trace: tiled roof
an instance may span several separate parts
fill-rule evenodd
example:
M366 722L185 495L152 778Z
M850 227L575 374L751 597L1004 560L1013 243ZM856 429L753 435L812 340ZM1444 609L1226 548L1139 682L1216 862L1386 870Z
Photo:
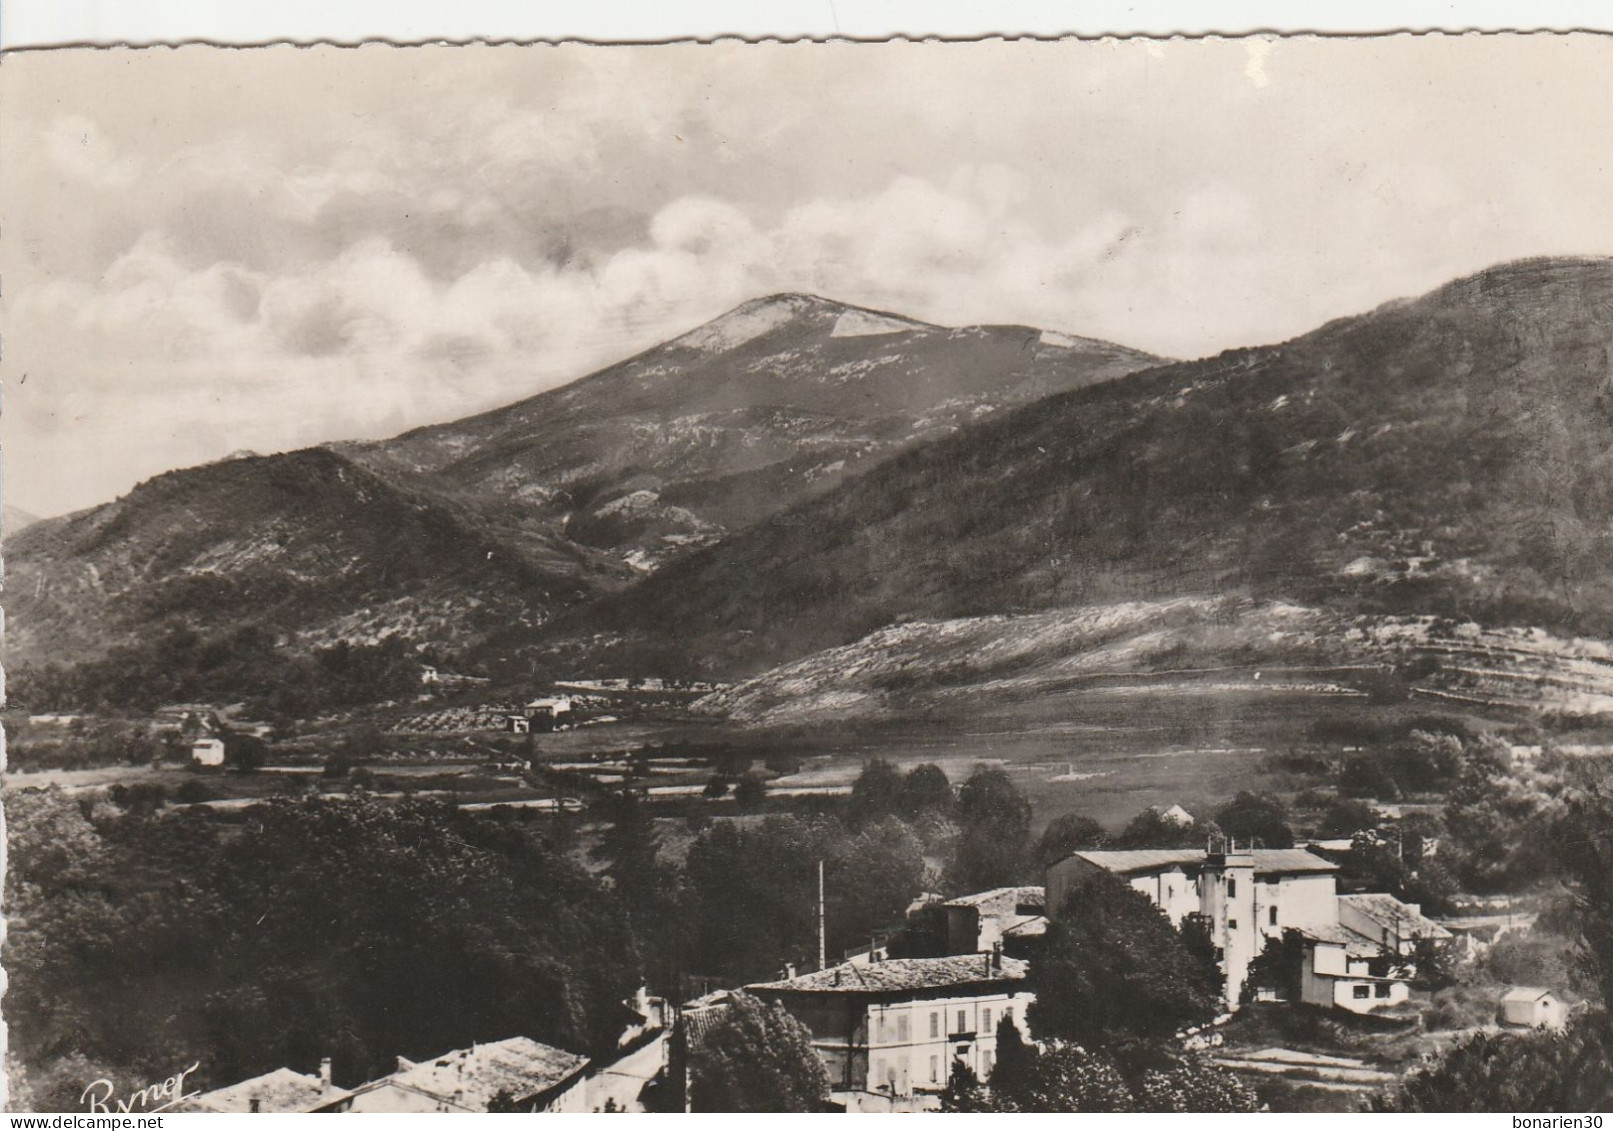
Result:
M1044 915L1022 917L1019 921L1005 927L1002 932L1004 936L1010 936L1018 938L1037 937L1045 935L1048 925L1048 918Z
M1317 872L1335 872L1339 870L1339 865L1302 848L1276 849L1256 849L1249 851L1254 861L1254 873L1259 874L1279 874Z
M299 1073L283 1067L258 1077L196 1096L177 1105L170 1110L182 1112L247 1113L253 1112L252 1100L257 1100L259 1113L296 1113L307 1112L343 1099L352 1093L345 1090L326 1086L318 1076Z
M1200 848L1173 849L1084 850L1071 854L1095 865L1119 874L1132 874L1166 870L1175 867L1201 867L1208 854ZM1250 856L1255 874L1283 874L1338 871L1338 865L1303 849L1256 849L1235 853Z
M1551 993L1549 989L1537 987L1518 986L1510 989L1502 996L1501 1001L1515 1003L1520 1002L1531 1003Z
M1124 874L1162 870L1172 867L1196 866L1201 864L1206 854L1203 849L1181 849L1082 850L1071 854L1090 863L1115 873Z
M588 1057L548 1046L524 1037L517 1037L454 1051L405 1067L374 1084L393 1084L447 1101L472 1110L482 1110L502 1091L518 1102L544 1092L581 1070L588 1062Z
M1340 896L1340 902L1359 912L1400 938L1426 938L1440 940L1452 938L1451 932L1439 924L1387 893L1361 893Z
M976 954L933 958L898 958L865 965L845 964L783 980L749 986L749 990L779 990L807 992L880 994L1020 981L1026 977L1028 965L1024 960L987 954Z
M708 1032L718 1023L729 1015L732 1008L725 999L722 1003L711 1004L697 1009L686 1009L682 1016L685 1038L688 1049L692 1052L704 1046Z
M944 907L978 907L983 915L1013 913L1020 904L1045 905L1045 888L1039 884L1032 886L1003 887L947 900Z
M1304 937L1316 941L1344 946L1348 957L1374 958L1379 955L1380 949L1376 941L1368 939L1351 930L1334 924L1304 927L1300 932Z

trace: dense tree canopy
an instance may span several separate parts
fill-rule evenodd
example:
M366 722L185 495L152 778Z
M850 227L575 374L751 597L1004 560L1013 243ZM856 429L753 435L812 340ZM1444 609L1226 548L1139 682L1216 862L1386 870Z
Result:
M1028 1014L1032 1031L1040 1038L1062 1038L1091 1049L1167 1039L1183 1028L1213 1018L1219 1006L1219 981L1184 942L1165 914L1143 895L1114 877L1099 874L1075 891L1032 955L1031 974L1039 993Z
M1238 792L1233 800L1218 810L1215 815L1215 822L1223 832L1237 844L1267 848L1288 848L1294 845L1293 833L1287 822L1287 810L1282 800L1271 793Z
M1038 841L1035 854L1037 863L1044 868L1078 850L1101 847L1108 842L1108 834L1098 822L1089 817L1071 813L1056 816L1044 830Z
M115 708L148 710L165 703L246 700L259 713L309 716L331 709L398 698L419 689L420 664L435 660L397 635L369 645L342 641L301 656L280 646L274 635L255 625L207 637L187 628L177 628L142 645L116 647L104 658L67 667L59 665L19 666L8 672L12 702L36 711L64 711Z
M1022 883L1033 873L1030 837L1031 805L1006 772L997 768L980 767L959 787L956 814L960 834L949 882L957 892L972 892Z
M8 796L12 870L7 889L6 1005L13 1051L29 1067L36 1110L73 1110L86 1078L74 1066L84 1057L121 1081L159 1077L206 1049L196 1082L218 1086L285 1065L308 1067L330 1054L341 1080L365 1079L387 1069L396 1055L424 1056L473 1042L520 1034L583 1053L616 1037L617 1005L640 982L633 949L613 898L527 825L461 816L451 808L423 802L274 801L254 809L245 827L224 827L193 811L142 817L102 802L89 808L53 790Z
M691 1107L698 1112L745 1113L804 1113L822 1110L830 1088L825 1066L811 1045L811 1033L784 1008L743 993L735 993L719 1018L702 1029L699 1039L690 1043Z
M1553 856L1574 898L1574 923L1580 943L1581 985L1590 995L1589 1007L1562 1033L1493 1034L1480 1032L1451 1049L1437 1064L1415 1074L1376 1101L1379 1110L1411 1112L1487 1112L1508 1111L1570 1113L1607 1110L1613 1103L1613 1021L1608 1012L1613 999L1613 795L1606 767L1589 766L1579 774L1547 836L1536 836ZM1485 775L1470 766L1468 778Z

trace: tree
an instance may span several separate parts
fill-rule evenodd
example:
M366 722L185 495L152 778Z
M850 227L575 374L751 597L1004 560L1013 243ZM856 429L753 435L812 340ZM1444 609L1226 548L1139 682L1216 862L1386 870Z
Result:
M1287 822L1286 806L1274 794L1243 791L1216 813L1215 821L1224 833L1238 843L1268 848L1291 848L1294 842L1293 833Z
M227 765L238 772L252 772L263 766L267 760L268 750L266 743L255 735L240 733L231 733L225 737L225 760Z
M1019 884L1030 871L1030 838L1031 804L1002 769L978 767L959 790L957 810L960 834L950 878L951 887L962 893Z
M1606 1110L1613 1105L1613 1076L1605 1068L1613 1062L1613 1045L1604 1018L1580 1019L1563 1034L1515 1034L1477 1033L1453 1047L1437 1064L1410 1075L1398 1088L1374 1098L1371 1110L1383 1112L1490 1113L1512 1111L1571 1113Z
M1036 855L1037 861L1043 868L1081 849L1102 847L1108 840L1108 835L1101 825L1090 817L1069 813L1054 818L1043 832L1037 844Z
M904 779L892 763L882 758L875 758L864 765L853 785L848 805L852 820L858 822L898 814L903 806Z
M1301 1000L1305 946L1303 933L1290 928L1284 931L1280 940L1267 939L1261 951L1250 961L1242 992L1244 1004L1256 1000L1259 991L1271 991L1281 1001L1295 1002Z
M1192 962L1202 986L1212 995L1220 995L1223 980L1219 956L1215 945L1210 917L1201 913L1190 913L1183 917L1177 929L1178 938Z
M659 841L654 822L645 805L632 790L622 790L604 808L612 820L593 855L606 864L606 874L631 907L642 908L661 890L661 877L658 863Z
M330 1054L360 1079L382 1074L399 1050L464 1046L493 1033L523 1033L553 1046L582 1051L613 1045L621 1030L619 1002L642 983L635 938L613 893L552 845L539 825L467 814L440 803L327 799L266 802L226 829L201 809L141 817L48 794L23 793L5 799L12 851L6 894L6 1012L12 1053L24 1064L42 1111L75 1110L85 1083L48 1072L72 1048L117 1082L153 1079L199 1047L208 1049L204 1086L217 1086ZM161 996L161 1013L150 1015L137 1006Z
M1059 1042L1037 1056L1027 1082L998 1109L1050 1113L1126 1112L1135 1110L1131 1089L1123 1075L1109 1056Z
M952 786L946 774L940 767L933 764L921 764L908 771L903 780L901 794L901 812L904 817L911 819L931 814L944 817L952 812L955 802Z
M1583 772L1595 776L1568 789L1564 811L1552 825L1548 841L1564 880L1572 891L1580 943L1580 975L1594 996L1592 1006L1560 1034L1478 1034L1452 1048L1438 1063L1409 1077L1401 1086L1374 1099L1374 1110L1397 1112L1476 1112L1521 1111L1569 1113L1604 1110L1613 1105L1613 1075L1606 1070L1613 1061L1613 1021L1607 1009L1613 998L1613 797L1604 768L1588 767ZM1487 792L1478 774L1468 772L1460 788L1473 794ZM1486 959L1501 961L1506 957L1499 944ZM1538 960L1527 960L1532 980L1542 967Z
M1454 985L1457 981L1452 962L1450 948L1433 939L1419 938L1414 943L1410 963L1413 973L1412 988L1433 993Z
M1197 1056L1189 1054L1177 1057L1165 1067L1148 1070L1136 1090L1135 1099L1137 1110L1149 1112L1194 1113L1255 1112L1262 1109L1258 1095L1234 1073L1214 1065Z
M741 779L734 788L733 795L735 801L742 809L753 809L760 806L766 798L766 785L761 779L747 776Z
M1464 753L1462 741L1454 734L1413 729L1405 740L1392 747L1389 753L1390 772L1402 791L1415 793L1442 790L1454 781L1463 769Z
M1377 811L1370 805L1358 799L1340 796L1334 798L1322 813L1317 826L1317 835L1324 838L1353 837L1359 832L1373 830L1378 826Z
M1419 903L1428 914L1449 914L1454 908L1452 900L1459 886L1442 862L1446 854L1437 859L1424 860L1415 869L1408 865L1405 850L1398 840L1382 840L1374 831L1356 834L1350 851L1343 857L1341 877L1359 884L1359 890L1386 892L1405 902Z
M1349 797L1370 798L1382 801L1394 801L1400 798L1400 790L1388 761L1375 752L1360 752L1347 755L1340 770L1338 781L1340 789Z
M941 1112L950 1113L976 1113L1000 1110L992 1100L988 1099L984 1089L973 1070L963 1061L954 1059L947 1084L940 1097Z
M1189 827L1165 818L1158 808L1151 807L1141 811L1129 822L1115 842L1120 846L1160 848L1204 846L1207 836L1220 832L1216 826L1198 821Z
M736 991L720 1018L707 1027L689 1050L692 1108L698 1112L755 1113L811 1112L821 1110L829 1091L829 1080L822 1061L814 1049L810 1031L779 1004L764 1002L751 995Z
M996 1032L996 1048L995 1061L989 1081L994 1097L1011 1100L1023 1098L1030 1087L1038 1056L1037 1049L1025 1041L1017 1023L1005 1013L999 1020Z
M1211 1019L1219 1007L1218 995L1205 982L1204 971L1163 912L1146 897L1112 875L1096 875L1074 892L1031 956L1031 977L1038 988L1038 998L1030 1007L1029 1025L1038 1036L1062 1038L1091 1049L1167 1040L1184 1027Z

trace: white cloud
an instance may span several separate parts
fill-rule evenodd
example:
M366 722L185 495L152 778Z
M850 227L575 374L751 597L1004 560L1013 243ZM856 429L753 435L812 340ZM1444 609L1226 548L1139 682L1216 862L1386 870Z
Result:
M1605 79L1608 44L1540 40L1506 46L1492 38L1455 40L834 46L240 53L130 53L114 65L85 53L15 58L2 73L6 134L41 155L0 169L6 230L7 490L21 505L48 512L95 502L162 468L228 453L396 431L526 396L683 331L741 301L772 290L806 290L941 322L1026 322L1185 356L1278 339L1501 259L1536 253L1613 252L1612 177L1599 140L1613 120ZM1522 76L1498 98L1494 73Z

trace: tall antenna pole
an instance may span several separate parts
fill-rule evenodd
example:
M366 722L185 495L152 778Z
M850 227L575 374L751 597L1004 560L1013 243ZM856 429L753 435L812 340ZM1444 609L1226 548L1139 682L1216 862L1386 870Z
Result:
M824 869L824 861L820 858L818 865L818 966L820 971L826 968L825 902Z

